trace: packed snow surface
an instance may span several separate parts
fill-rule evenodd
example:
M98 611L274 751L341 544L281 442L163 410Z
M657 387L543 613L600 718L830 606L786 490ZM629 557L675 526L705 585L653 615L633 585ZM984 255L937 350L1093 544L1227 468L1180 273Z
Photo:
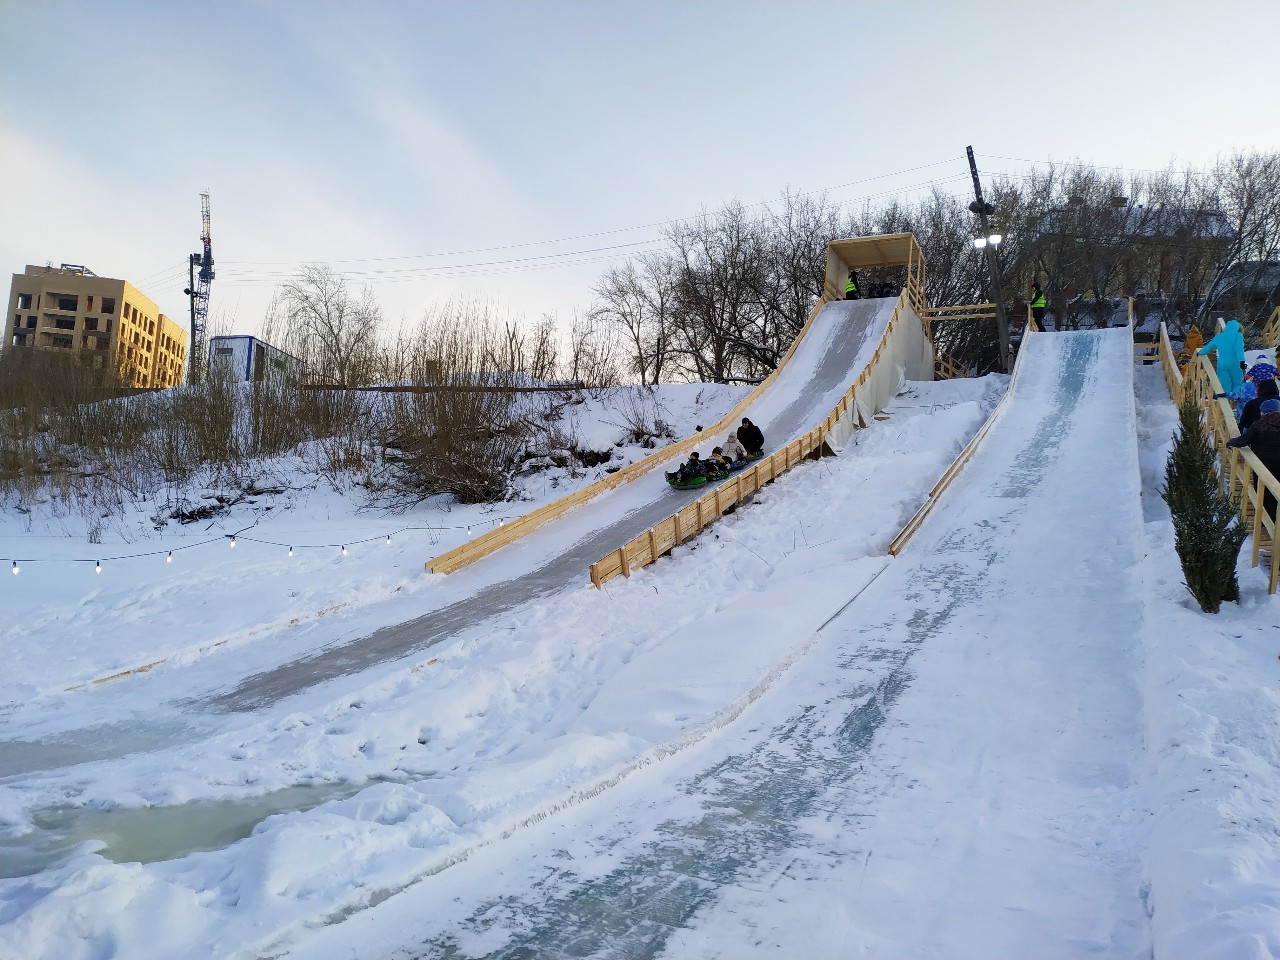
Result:
M201 698L327 646L338 650L383 625L409 621L453 588L421 572L421 561L466 533L385 532L426 519L354 513L343 496L316 489L269 514L270 540L329 543L378 537L347 554L219 543L180 555L91 566L32 563L5 584L5 734L0 809L8 834L0 899L0 954L18 957L716 956L1280 957L1276 673L1280 618L1257 573L1242 566L1243 601L1218 618L1199 614L1181 585L1167 515L1155 492L1175 419L1154 366L1133 372L1127 330L1032 336L1012 395L971 463L899 559L884 549L1001 396L1004 378L908 385L883 420L858 433L840 456L800 466L666 560L596 592L581 577L455 632L426 649L295 689L282 701L224 710L199 709ZM5 517L6 546L27 556L86 556L84 545ZM559 533L456 583L476 591L554 553ZM153 669L96 685L90 681L154 660ZM685 431L716 416L681 412ZM778 398L765 432L796 398ZM437 527L480 521L458 510Z

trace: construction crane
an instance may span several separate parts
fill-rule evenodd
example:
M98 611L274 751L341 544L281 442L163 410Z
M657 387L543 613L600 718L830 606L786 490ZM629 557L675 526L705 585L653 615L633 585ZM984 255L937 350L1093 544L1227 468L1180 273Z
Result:
M190 299L190 342L187 360L188 384L198 384L203 382L207 358L207 335L206 331L211 280L216 276L213 269L214 262L211 245L210 216L210 196L207 190L201 193L202 207L202 252L192 253L189 258L189 286L183 291Z

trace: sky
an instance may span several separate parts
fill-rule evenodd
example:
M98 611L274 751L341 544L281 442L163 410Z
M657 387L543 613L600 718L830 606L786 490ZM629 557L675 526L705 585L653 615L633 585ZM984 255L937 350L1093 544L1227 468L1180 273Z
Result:
M917 194L933 185L968 192L965 146L973 143L984 175L1070 158L1134 169L1206 163L1238 149L1280 149L1280 126L1264 121L1280 93L1280 64L1271 48L1280 32L1280 5L1271 0L1035 3L983 0L973 3L733 2L346 2L236 0L207 4L110 0L0 0L0 272L21 273L26 263L74 263L135 283L180 323L187 317L185 258L199 247L201 190L210 190L216 278L211 295L211 332L255 333L276 285L306 263L327 263L356 286L371 285L391 328L451 299L483 299L513 318L553 315L563 326L590 307L593 283L608 266L661 243L662 225L732 201L767 203L786 190L823 192L842 204Z

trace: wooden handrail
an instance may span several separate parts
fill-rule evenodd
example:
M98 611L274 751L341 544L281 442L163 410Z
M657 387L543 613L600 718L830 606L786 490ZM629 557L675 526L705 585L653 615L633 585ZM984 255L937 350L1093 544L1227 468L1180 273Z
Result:
M926 313L929 318L945 318L954 313L960 313L980 311L988 311L994 314L995 310L995 303L982 303L980 304L971 304L950 306L932 307L927 309Z
M1262 331L1262 339L1265 346L1272 348L1280 347L1280 306L1277 306L1270 316Z
M434 573L452 573L535 531L542 526L599 495L629 482L656 467L660 462L688 451L705 442L708 435L717 435L728 430L778 377L811 327L818 313L832 298L826 292L808 316L805 324L775 369L724 417L710 428L674 443L571 494L556 500L437 556L424 564L426 571Z
M1210 438L1219 459L1219 491L1234 503L1241 518L1252 534L1251 566L1258 567L1262 548L1269 546L1271 555L1267 571L1268 593L1275 593L1280 582L1280 555L1276 550L1276 523L1264 509L1265 496L1268 491L1280 502L1280 482L1248 448L1227 447L1227 441L1240 436L1238 424L1228 402L1215 396L1222 393L1221 384L1208 356L1192 356L1185 370L1180 370L1169 339L1166 325L1161 323L1159 345L1166 385L1173 403L1178 404L1191 397L1202 409Z
M998 420L1012 395L1023 364L1024 349L1019 349L1009 383L1004 395L983 425L943 474L930 491L925 501L889 545L888 552L891 556L898 556L921 526L942 495L975 454L993 424ZM1024 336L1023 347L1029 335L1041 335L1032 320Z
M820 454L827 437L841 419L854 407L856 394L871 378L883 359L905 307L913 306L910 292L904 289L895 305L889 321L868 365L861 372L822 423L768 457L721 482L710 491L589 566L590 580L597 588L617 576L630 577L633 570L649 565L717 520L726 512L767 483L786 472L806 458Z

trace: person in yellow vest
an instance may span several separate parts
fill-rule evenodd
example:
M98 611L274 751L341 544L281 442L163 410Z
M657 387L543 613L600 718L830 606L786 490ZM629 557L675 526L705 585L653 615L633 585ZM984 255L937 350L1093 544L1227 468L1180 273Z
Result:
M855 271L850 269L845 285L845 292L844 299L849 300L854 300L859 299L859 290Z
M1034 321L1040 330L1045 330L1045 325L1046 297L1038 281L1033 283L1033 289L1029 303Z

